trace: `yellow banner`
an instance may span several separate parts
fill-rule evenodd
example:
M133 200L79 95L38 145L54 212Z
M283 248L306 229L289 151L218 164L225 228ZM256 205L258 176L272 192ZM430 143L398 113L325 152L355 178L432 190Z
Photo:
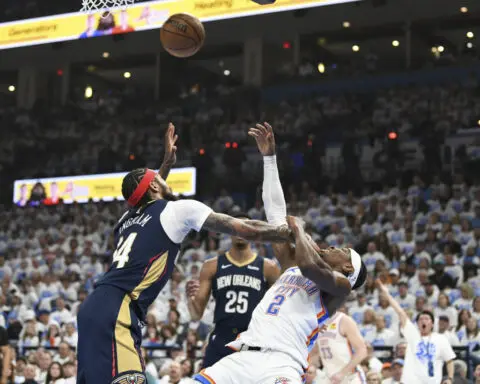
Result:
M133 5L125 10L119 9L113 9L110 15L102 18L102 11L94 13L73 13L0 24L0 49L10 48L86 38L160 28L166 19L171 15L177 13L190 13L200 18L203 22L248 16L304 8L355 1L359 0L277 0L275 4L261 6L250 0L161 0Z
M121 191L122 180L126 173L114 173L110 174L87 175L79 176L48 178L21 180L14 181L14 196L13 200L15 204L20 206L51 205L57 204L62 200L67 204L75 202L80 203L86 203L91 199L94 201L103 201L124 200ZM174 193L189 196L195 195L196 191L196 169L192 167L172 169L167 180Z

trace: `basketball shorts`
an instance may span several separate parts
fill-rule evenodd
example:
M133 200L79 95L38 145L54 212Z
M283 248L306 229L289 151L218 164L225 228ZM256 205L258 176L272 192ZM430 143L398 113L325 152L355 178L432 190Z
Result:
M194 376L195 381L204 384L301 384L303 380L301 372L304 372L299 365L288 355L282 352L270 351L266 352L254 351L240 351L232 354L224 358L212 366L203 370L198 374Z
M79 339L78 340L78 365L77 384L121 384L126 383L145 384L144 365L140 350L141 342L141 332L139 320L133 309L130 297L118 288L111 286L101 285L92 292L81 305L77 318Z
M205 368L213 366L216 363L223 358L235 352L233 350L225 345L229 343L235 339L235 335L231 335L227 333L226 335L215 331L210 335L208 340L208 344L205 351L205 355L202 363L202 367Z

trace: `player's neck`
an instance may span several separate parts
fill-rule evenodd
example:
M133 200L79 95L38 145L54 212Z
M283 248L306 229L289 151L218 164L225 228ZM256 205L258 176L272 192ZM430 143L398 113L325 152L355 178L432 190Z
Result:
M233 247L229 250L229 254L236 262L240 263L240 264L253 258L254 254L251 249L250 245L249 245L244 248L239 248Z

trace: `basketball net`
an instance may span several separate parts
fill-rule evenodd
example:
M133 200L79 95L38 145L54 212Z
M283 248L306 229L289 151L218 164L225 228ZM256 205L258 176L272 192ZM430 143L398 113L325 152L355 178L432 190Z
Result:
M102 17L108 16L113 8L120 8L125 9L129 6L133 5L135 0L82 0L82 5L81 12L91 12L101 10L106 12L104 16L102 13Z

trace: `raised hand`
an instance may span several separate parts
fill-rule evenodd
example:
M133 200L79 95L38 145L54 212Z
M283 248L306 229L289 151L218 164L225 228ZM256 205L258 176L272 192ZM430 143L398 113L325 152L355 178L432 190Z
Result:
M176 153L177 149L176 142L178 139L178 135L175 134L175 126L171 123L169 123L167 130L165 134L165 146L164 163L171 165L176 164Z
M275 155L275 140L274 136L273 129L270 124L266 123L262 124L256 124L256 128L250 128L248 134L250 136L255 138L258 148L260 152L263 156L271 156Z
M190 298L191 298L195 297L199 289L199 287L200 285L198 280L189 280L186 285L186 289L187 297Z
M171 123L169 123L167 130L165 134L165 142L164 144L165 148L164 159L159 171L160 176L165 180L166 180L168 176L172 166L176 163L176 153L177 149L176 142L178 139L178 135L175 134L175 126Z

